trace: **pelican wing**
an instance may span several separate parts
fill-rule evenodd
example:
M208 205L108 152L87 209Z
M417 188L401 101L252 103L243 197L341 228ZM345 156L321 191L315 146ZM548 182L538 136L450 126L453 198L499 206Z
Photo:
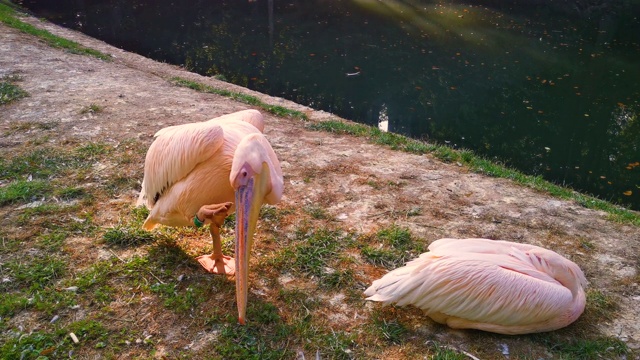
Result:
M396 303L401 306L410 304L422 309L428 314L443 314L476 322L506 325L535 323L560 316L572 301L571 291L563 286L549 275L537 269L534 262L538 259L515 247L493 254L484 248L482 256L477 253L467 251L457 246L457 251L427 252L403 267L392 271L372 284L365 292L369 300Z
M224 133L222 127L214 121L195 123L173 126L162 129L155 134L156 138L150 147L146 155L144 175L140 197L138 203L144 202L148 207L152 207L162 193L187 175L200 163L210 158L224 143Z

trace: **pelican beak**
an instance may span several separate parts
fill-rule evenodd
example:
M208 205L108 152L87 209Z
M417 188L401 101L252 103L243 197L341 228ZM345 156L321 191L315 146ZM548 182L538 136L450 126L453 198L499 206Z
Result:
M260 175L251 178L243 185L239 186L235 193L236 197L236 251L235 255L236 275L236 289L238 312L238 320L240 324L244 325L246 320L246 312L248 292L248 278L250 253L253 241L253 238L262 203L262 198L260 188Z
M248 275L249 267L250 247L253 235L250 229L250 218L253 193L253 178L237 189L235 194L236 208L236 234L235 255L236 277L236 290L238 313L238 320L240 324L245 325L246 310L248 293Z

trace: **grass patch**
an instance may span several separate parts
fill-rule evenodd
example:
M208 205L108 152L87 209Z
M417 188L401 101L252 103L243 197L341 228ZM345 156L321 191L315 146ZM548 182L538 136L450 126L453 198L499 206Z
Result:
M24 97L28 96L28 93L20 88L20 87L16 85L11 82L1 79L0 80L0 105L4 105Z
M326 209L320 206L314 205L307 205L303 207L303 211L308 214L314 219L321 220L328 220L332 219L331 215L328 213Z
M399 344L403 342L405 335L409 332L407 328L402 325L397 319L389 320L382 318L375 318L374 321L374 326L376 330L378 337L383 338L390 343L395 344Z
M202 286L190 286L183 288L177 283L172 282L170 283L156 283L150 286L152 292L160 295L163 299L164 306L169 309L178 313L186 313L195 309L199 304L203 303L206 299L204 295L206 291Z
M3 281L0 285L0 289L5 290L21 288L26 287L32 291L43 290L63 275L66 269L65 262L53 256L44 256L28 261L12 260L2 265L2 274L10 281Z
M76 288L79 293L89 292L90 290L97 291L97 288L106 287L109 279L120 271L123 266L117 267L120 265L115 258L107 260L102 260L95 263L86 269L76 274L74 278L66 282L67 286Z
M64 187L60 188L55 191L56 196L63 200L68 201L76 199L81 199L83 198L88 199L92 198L92 194L88 192L85 188L74 186L70 186L68 187Z
M59 121L37 122L39 121L29 121L25 122L13 123L9 125L9 131L4 134L9 135L20 132L25 132L33 130L51 130L59 125Z
M327 288L348 287L353 281L353 271L342 263L349 260L342 255L342 251L354 241L352 235L326 229L309 230L304 227L296 231L295 245L284 248L275 261L279 267L287 268L291 271L299 272L316 279L321 287Z
M373 265L381 265L388 269L393 269L403 265L408 261L416 257L427 249L420 240L413 238L408 229L399 227L395 224L389 227L381 229L374 234L364 235L358 241L363 244L361 251L364 258Z
M288 109L284 107L275 105L271 105L263 102L255 96L248 95L223 89L219 89L214 87L193 81L177 77L170 79L176 85L189 88L201 92L216 94L222 96L227 97L242 103L258 107L270 113L279 117L289 117L307 121L308 117L303 112L295 110Z
M117 225L119 226L109 229L104 233L103 238L106 244L114 246L125 247L132 247L153 242L156 239L154 234L138 227Z
M264 336L263 327L249 326L241 326L229 325L222 328L220 332L214 347L216 355L212 359L272 359L293 358L293 353L290 349L286 348L282 338L272 334L269 336Z
M428 342L433 346L431 346L433 353L432 357L429 359L436 360L468 360L469 358L468 356L453 349L447 346L440 345L439 343L433 342Z
M611 337L603 337L595 336L592 338L562 338L556 333L543 333L531 335L533 342L540 342L560 359L567 360L586 360L623 358L629 351L628 347L622 340Z
M81 114L89 114L87 113L93 114L102 112L104 109L104 107L96 104L90 104L90 105L83 107L80 111Z
M85 47L77 43L52 34L49 31L37 28L34 26L24 22L18 18L18 12L12 7L3 2L0 2L0 21L8 26L19 30L23 32L37 37L41 39L50 46L63 49L73 54L88 55L106 61L110 61L111 57L96 50Z
M587 303L585 311L585 315L588 315L596 317L601 321L611 320L614 317L615 313L618 309L618 303L614 297L596 289L588 289L586 294L587 296Z
M101 157L110 154L113 150L110 146L100 143L88 143L70 151L65 149L47 147L37 148L10 158L0 158L0 179L6 179L17 180L29 177L33 179L50 179L54 177L66 177L68 170L86 169Z
M474 172L494 177L510 179L517 183L552 195L561 199L572 200L584 207L608 212L612 221L632 224L640 227L640 213L625 208L591 196L579 193L571 189L548 182L540 176L527 175L498 163L493 162L475 154L469 150L456 150L447 146L430 144L400 135L384 132L375 127L335 120L329 120L321 122L308 124L308 128L318 131L323 131L340 134L344 134L367 138L370 142L388 146L393 149L416 154L431 154L444 162L451 163L457 162L466 166Z
M53 189L49 182L37 180L31 181L20 180L9 183L8 185L0 188L0 206L22 202L28 202L37 200L52 193Z
M17 333L2 345L0 347L0 354L2 354L4 359L54 359L67 358L72 350L78 346L100 348L109 341L109 332L102 324L94 320L83 320L72 323L67 326L51 332L41 331L37 331L27 334ZM69 335L69 333L74 333L80 341L80 345L75 345Z
M41 234L38 238L38 246L43 250L49 252L53 252L57 251L61 249L63 244L67 237L67 233L60 231L55 231L45 234Z

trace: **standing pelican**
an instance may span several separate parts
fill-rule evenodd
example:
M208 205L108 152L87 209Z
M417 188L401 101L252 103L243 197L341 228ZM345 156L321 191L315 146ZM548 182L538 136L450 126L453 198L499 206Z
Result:
M264 123L262 115L257 110L246 110L222 116L205 122L186 124L168 127L158 131L146 155L144 175L140 197L138 203L144 203L151 211L143 226L148 231L161 224L169 226L202 226L208 223L213 243L213 254L196 258L206 270L212 273L232 275L236 273L236 290L239 322L244 325L246 312L249 256L260 208L263 203L274 204L280 201L283 190L283 180L281 167L275 153L263 134ZM228 213L236 210L235 259L222 254L219 229Z
M582 313L585 307L585 294L586 280L584 274L576 264L554 252L537 246L486 239L440 239L429 245L429 250L400 268L393 270L374 282L365 292L368 300L395 303L400 306L413 305L421 309L436 322L460 329L469 328L511 335L549 331L559 329L575 321Z

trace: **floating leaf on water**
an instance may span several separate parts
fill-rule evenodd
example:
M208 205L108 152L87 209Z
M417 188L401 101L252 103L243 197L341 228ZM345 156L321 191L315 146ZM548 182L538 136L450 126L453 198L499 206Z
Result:
M625 106L623 103L619 102L618 101L617 105L622 108L626 107Z
M630 190L623 192L623 195L628 196L630 196L634 193Z

